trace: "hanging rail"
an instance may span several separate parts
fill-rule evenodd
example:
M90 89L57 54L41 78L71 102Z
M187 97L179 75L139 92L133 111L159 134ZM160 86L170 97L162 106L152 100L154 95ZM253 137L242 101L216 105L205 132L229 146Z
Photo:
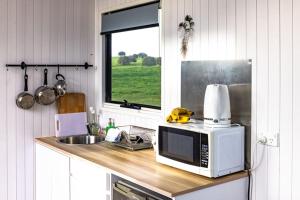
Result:
M24 62L20 63L22 64L6 64L6 67L19 67L24 70L25 68L30 67L46 67L44 68L53 67L71 67L82 68L89 69L87 68L92 67L94 66L87 63L87 62L83 65L76 65L72 64L74 65L64 64L27 64Z

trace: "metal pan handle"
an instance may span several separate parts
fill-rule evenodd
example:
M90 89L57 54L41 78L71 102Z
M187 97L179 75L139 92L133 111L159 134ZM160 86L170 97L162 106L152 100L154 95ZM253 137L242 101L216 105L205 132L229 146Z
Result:
M59 79L60 77L62 81L63 80L65 80L65 78L62 74L58 73L56 76L56 80L61 80Z
M24 91L27 92L28 90L28 76L26 73L24 76Z
M47 76L48 70L49 69L44 69L44 86L47 86L48 84Z

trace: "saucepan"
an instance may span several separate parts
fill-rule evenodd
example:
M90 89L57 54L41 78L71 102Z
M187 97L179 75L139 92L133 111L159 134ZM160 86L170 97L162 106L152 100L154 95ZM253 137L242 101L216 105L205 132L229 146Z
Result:
M48 70L49 69L44 69L44 85L39 87L35 92L35 100L38 104L45 105L49 105L55 102L57 98L56 92L54 88L48 86L47 76Z

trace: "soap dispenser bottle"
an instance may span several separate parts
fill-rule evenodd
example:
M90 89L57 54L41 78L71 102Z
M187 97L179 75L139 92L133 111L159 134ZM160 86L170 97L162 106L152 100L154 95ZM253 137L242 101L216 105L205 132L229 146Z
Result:
M115 128L115 120L111 118L109 118L108 124L105 131L107 135L109 129L114 128Z

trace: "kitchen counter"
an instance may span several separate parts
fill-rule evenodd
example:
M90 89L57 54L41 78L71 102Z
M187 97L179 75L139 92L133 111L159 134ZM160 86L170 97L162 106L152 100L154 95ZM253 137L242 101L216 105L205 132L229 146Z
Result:
M247 177L247 172L244 171L214 179L208 178L181 170L157 163L155 160L155 154L153 150L130 151L104 143L92 145L69 145L56 142L56 137L46 137L44 138L37 138L36 142L49 148L55 151L57 151L70 157L74 157L88 161L106 168L108 172L109 172L137 184L171 198L179 195L186 194L191 192L225 183Z

